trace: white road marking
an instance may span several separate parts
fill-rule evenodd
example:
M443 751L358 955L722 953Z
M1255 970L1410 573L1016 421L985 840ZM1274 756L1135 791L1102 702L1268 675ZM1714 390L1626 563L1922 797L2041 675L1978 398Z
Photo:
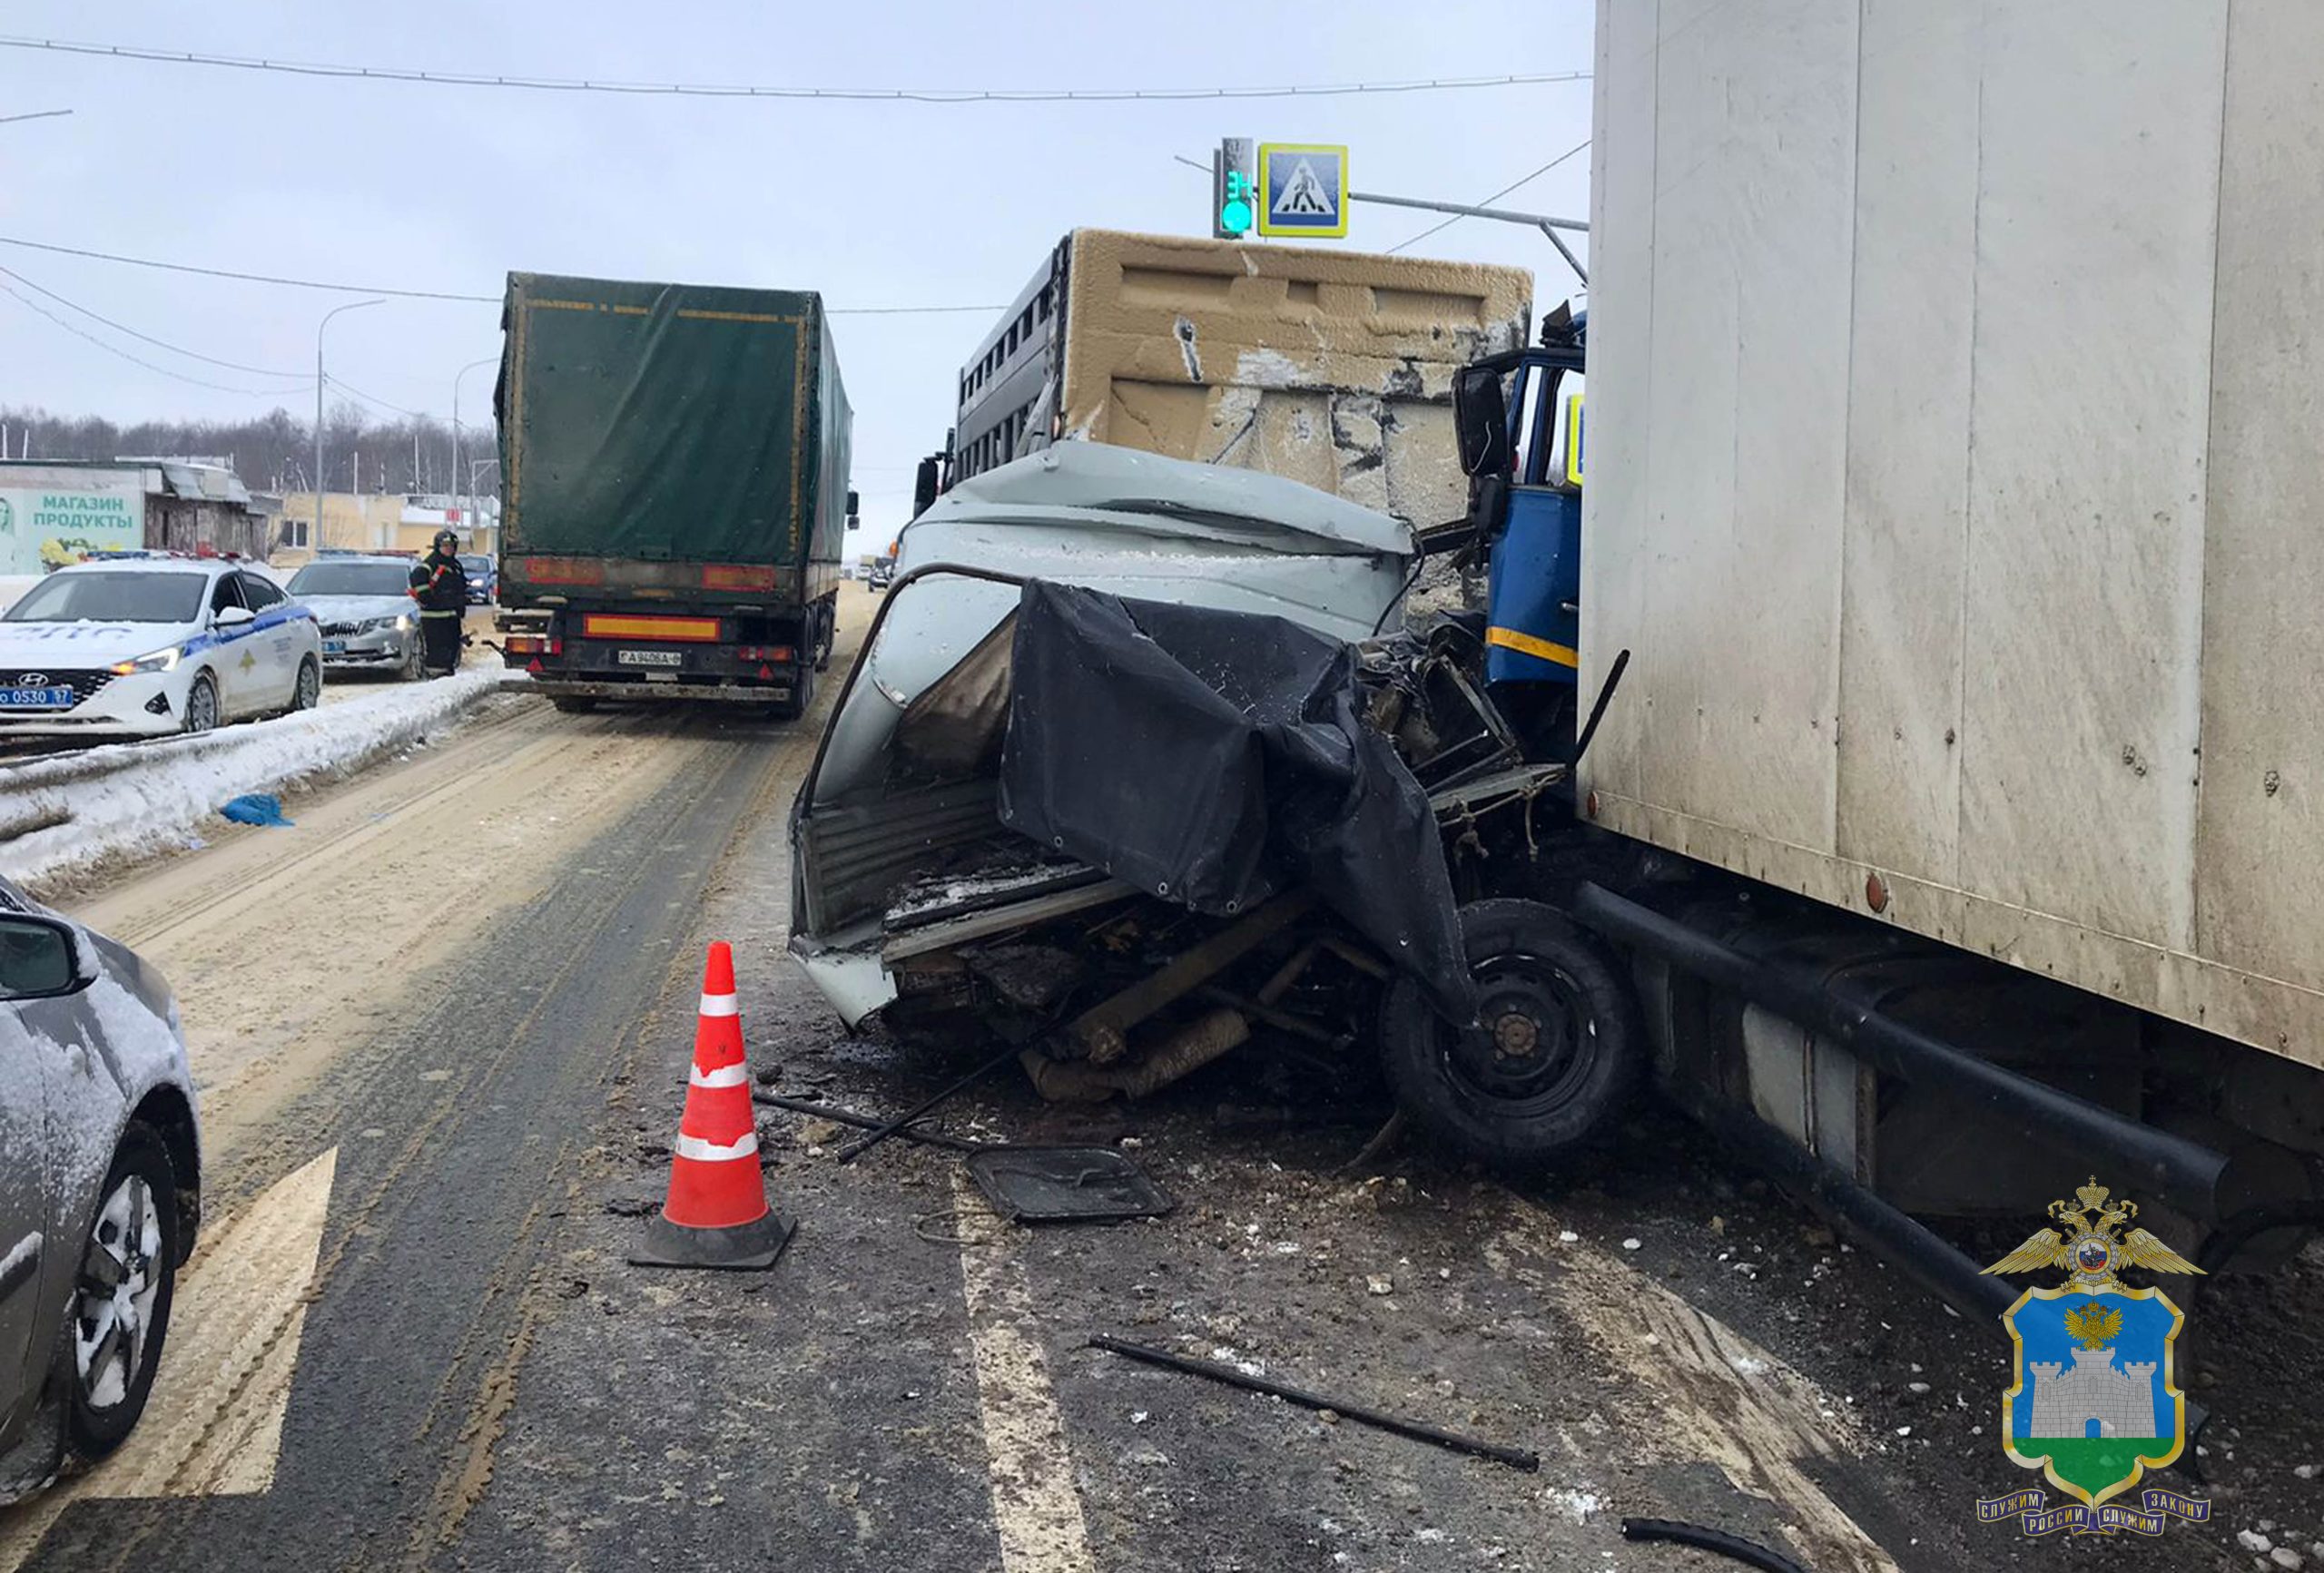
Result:
M963 1282L989 1465L992 1506L1004 1573L1096 1573L1083 1509L1023 1271L1000 1223L964 1174L955 1171L958 1215L984 1224L960 1250Z
M1672 1461L1709 1460L1718 1465L1738 1489L1763 1497L1786 1511L1787 1533L1809 1565L1830 1573L1898 1573L1895 1561L1800 1467L1804 1460L1850 1457L1856 1438L1835 1405L1808 1379L1751 1341L1692 1306L1618 1254L1561 1237L1556 1219L1521 1200L1521 1224L1502 1234L1485 1252L1494 1270L1521 1283L1534 1270L1518 1268L1511 1256L1521 1253L1551 1267L1563 1281L1559 1307L1580 1325L1600 1357L1635 1378L1655 1401L1636 1410L1644 1421L1633 1438Z
M104 1465L0 1516L0 1573L15 1573L37 1548L49 1528L72 1502L82 1499L251 1494L271 1489L310 1290L327 1217L337 1151L334 1147L277 1183L226 1224L207 1232L199 1255L179 1277L162 1361L147 1411L129 1441Z

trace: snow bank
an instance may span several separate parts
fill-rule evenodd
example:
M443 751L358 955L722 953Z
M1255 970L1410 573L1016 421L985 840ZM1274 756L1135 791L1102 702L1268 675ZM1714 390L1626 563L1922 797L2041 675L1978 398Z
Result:
M110 745L0 769L0 873L27 886L87 871L102 863L147 854L178 842L228 800L243 792L273 791L352 772L446 726L463 712L508 684L507 673L478 669L426 683L383 689L375 694L270 721L234 725L201 736Z

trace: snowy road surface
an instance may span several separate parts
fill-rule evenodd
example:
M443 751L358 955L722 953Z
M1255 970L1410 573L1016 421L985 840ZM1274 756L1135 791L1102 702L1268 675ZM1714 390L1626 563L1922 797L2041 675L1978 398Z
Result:
M202 1253L182 1282L168 1365L140 1436L95 1473L0 1516L0 1570L823 1569L1116 1573L1374 1569L1709 1569L1731 1565L1619 1538L1623 1514L1706 1521L1787 1550L1818 1573L2109 1564L1974 1522L1973 1499L2031 1483L1971 1428L1997 1404L2001 1352L1789 1207L1706 1159L1669 1119L1645 1116L1598 1172L1531 1197L1406 1154L1345 1175L1362 1126L1222 1124L1220 1100L1266 1101L1224 1066L1187 1095L1129 1111L1059 1113L1005 1080L946 1115L954 1130L1028 1142L1121 1141L1181 1202L1165 1221L1050 1233L1001 1225L942 1151L893 1145L841 1169L828 1128L763 1109L771 1183L802 1233L771 1275L656 1274L623 1262L665 1178L705 939L734 940L753 1063L788 1091L892 1110L938 1085L947 1067L849 1037L780 954L789 896L785 816L815 731L654 713L565 716L535 703L484 714L438 747L300 803L298 831L235 833L84 899L77 909L163 966L178 987L204 1098L211 1193ZM1288 1381L1541 1451L1538 1475L1455 1455L1086 1349L1097 1332L1252 1364ZM2240 1521L2137 1548L2144 1568L2212 1568ZM848 587L842 654L868 620L869 596Z

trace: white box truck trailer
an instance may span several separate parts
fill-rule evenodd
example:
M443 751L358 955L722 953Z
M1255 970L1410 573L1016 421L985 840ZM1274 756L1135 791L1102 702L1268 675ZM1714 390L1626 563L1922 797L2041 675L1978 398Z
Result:
M2311 1220L2324 1108L2324 123L2313 93L2324 7L2209 0L1995 0L1965 8L1897 0L1601 0L1598 15L1591 285L1586 332L1519 375L1589 376L1587 467L1567 634L1528 634L1497 581L1492 644L1562 656L1581 712L1620 673L1575 773L1576 854L1536 886L1631 962L1637 1018L1663 1084L1696 1112L1888 1242L1955 1303L1990 1310L2011 1295L1918 1219L2038 1208L2093 1172L2227 1254L2281 1250ZM1496 572L1519 561L1510 511L1564 472L1528 458L1527 423L1564 405L1554 387L1502 389L1507 359L1462 379L1461 429ZM1516 451L1492 449L1486 405Z

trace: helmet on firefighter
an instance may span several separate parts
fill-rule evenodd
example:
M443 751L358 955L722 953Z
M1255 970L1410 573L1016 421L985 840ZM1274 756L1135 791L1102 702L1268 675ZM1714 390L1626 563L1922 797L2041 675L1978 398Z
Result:
M451 551L457 548L458 538L455 531L449 528L443 528L435 534L432 543L433 546L439 551Z

